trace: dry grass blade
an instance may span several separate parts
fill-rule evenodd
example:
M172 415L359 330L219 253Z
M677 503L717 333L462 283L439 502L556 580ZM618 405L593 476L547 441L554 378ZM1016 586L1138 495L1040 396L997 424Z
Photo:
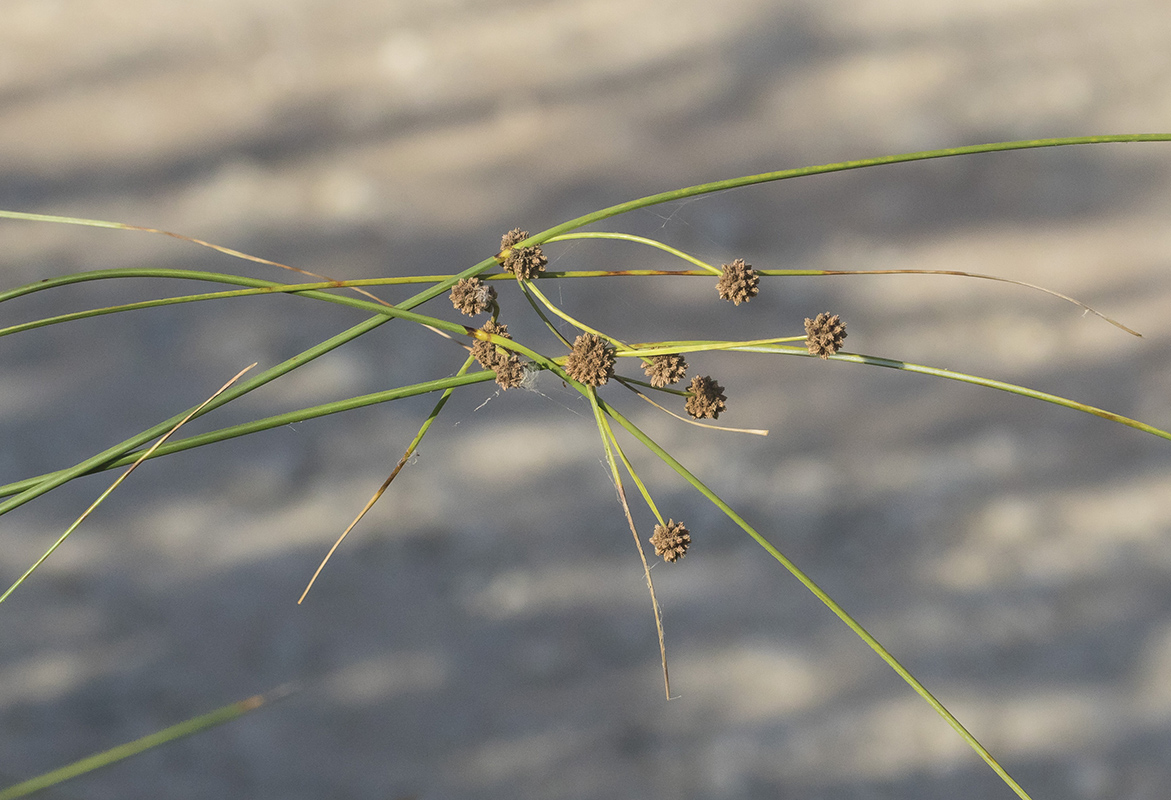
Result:
M0 597L1 603L36 570L125 479L144 461L148 458L177 431L204 408L234 384L245 374L257 365L257 361L242 370L181 420L149 448L93 502L47 551L13 584Z
M648 396L634 387L631 383L624 379L615 377L620 383L642 399L671 416L683 422L700 427L729 432L742 433L763 436L769 435L769 429L748 429L715 425L684 417L673 412L656 402Z
M649 565L628 504L619 469L614 454L616 449L629 470L630 465L620 447L601 409L595 387L589 387L587 393L602 440L607 461L611 469L611 475L628 524L634 538L643 568L646 582L650 594L659 644L666 699L671 700L668 666L665 645L665 633L662 623L661 610L654 587Z
M366 504L356 517L337 539L317 568L297 602L301 604L311 589L320 574L334 553L348 535L367 513L377 502L385 492L406 463L414 450L414 443L403 455L389 476Z
M78 225L158 234L212 249L228 256L291 271L327 282L337 284L339 288L349 288L355 292L383 306L392 306L388 302L361 288L350 286L344 286L344 282L300 268L256 256L194 237L166 230L117 222L52 215L37 214L0 210L0 217L4 218Z
M672 699L670 689L668 666L665 648L665 633L661 616L661 609L657 599L649 566L642 543L639 537L628 505L624 488L619 484L616 488L629 526L635 541L644 570L644 574L652 602L655 621L659 644L666 699Z
M123 229L159 234L206 247L229 256L262 264L281 268L324 281L342 283L336 279L322 275L300 268L266 259L193 237L164 230L126 224L121 224ZM357 293L381 305L390 306L386 301L367 291L357 287L348 287Z
M1083 302L1061 293L1041 286L1018 280L986 274L952 270L891 269L893 270L821 270L816 274L825 275L894 275L898 274L939 275L967 277L1010 284L1038 291L1071 303L1096 316L1119 329L1136 337L1142 338L1142 334L1105 315ZM768 271L761 270L761 274L768 274Z
M301 604L335 551L354 528L381 497L408 461L452 394L452 388L447 388L388 477L356 517L337 539L317 568L297 602ZM456 375L463 375L475 361L470 355Z

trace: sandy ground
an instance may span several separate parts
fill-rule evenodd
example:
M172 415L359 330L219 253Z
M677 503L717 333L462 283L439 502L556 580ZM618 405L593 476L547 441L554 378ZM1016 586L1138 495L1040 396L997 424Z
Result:
M322 554L394 464L432 404L429 398L368 408L153 462L139 471L0 611L0 781L15 781L288 681L304 690L272 708L58 789L52 797L281 798L993 798L1011 793L883 663L757 546L650 456L630 448L664 515L687 521L696 541L685 561L656 568L676 700L663 700L658 650L641 570L582 400L548 378L527 393L476 386L457 395L391 491L339 552L304 607L293 602ZM456 272L488 255L511 226L538 230L596 208L665 189L766 170L935 147L1042 136L1171 130L1171 7L1163 0L829 0L814 2L233 0L217 2L9 0L0 12L0 208L108 219L174 230L339 278ZM1171 772L1171 443L1082 414L982 388L844 364L743 355L692 358L728 388L728 425L771 429L768 438L696 430L615 391L606 393L842 602L993 750L1035 798L1165 798ZM1073 294L1145 333L1139 341L1055 299L1016 288L947 278L770 279L757 300L738 309L716 300L710 280L551 283L547 290L572 313L625 340L800 335L802 318L829 309L848 319L848 349L1018 382L1171 427L1171 145L1109 145L951 160L785 182L638 213L603 227L657 237L717 263L742 256L761 268L960 269L994 273ZM68 466L199 401L252 360L268 367L361 320L352 309L277 297L143 311L20 334L0 341L0 483ZM195 424L192 432L452 373L462 350L395 322ZM134 266L196 268L282 279L285 274L162 237L43 224L0 223L0 289L73 271ZM17 577L111 479L80 480L0 521L0 576ZM0 324L195 289L180 282L106 281L31 296L0 307ZM549 247L554 269L673 267L663 255L608 242ZM555 355L559 346L505 289L503 310L516 335Z

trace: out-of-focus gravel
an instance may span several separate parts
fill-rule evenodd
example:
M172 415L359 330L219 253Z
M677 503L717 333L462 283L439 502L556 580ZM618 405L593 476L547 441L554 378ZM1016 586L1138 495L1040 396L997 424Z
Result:
M140 469L0 611L0 783L21 779L259 691L296 681L304 690L273 708L86 778L56 797L293 798L994 798L1010 792L886 666L750 540L631 444L663 514L687 521L695 543L684 561L655 568L676 700L663 700L656 638L643 578L586 405L548 377L527 393L481 385L458 394L388 494L340 550L303 607L294 602L320 557L392 467L434 400L368 408L153 462ZM784 167L985 141L1171 129L1171 7L1163 0L922 0L539 2L236 0L225 2L10 0L0 10L0 208L114 220L176 231L337 278L453 272L484 258L514 225L534 231L608 204L670 188ZM816 360L697 354L691 364L728 388L728 425L772 430L767 439L688 427L611 388L605 391L846 606L949 706L1037 798L1164 798L1171 773L1171 442L1045 404L970 386ZM766 280L759 298L738 309L716 299L713 280L550 283L546 289L574 315L625 340L800 335L804 317L831 310L848 320L847 349L1015 381L1171 427L1171 145L1109 145L945 160L772 184L635 214L604 226L656 237L717 263L741 256L759 268L966 269L1044 285L1079 298L1143 332L1141 341L1050 297L999 284L922 276ZM285 296L140 311L0 339L0 483L68 466L201 400L248 362L269 366L359 321L354 311ZM395 322L192 426L194 431L454 372L461 349ZM0 289L78 270L147 265L286 276L163 236L10 221L0 223ZM109 482L108 475L83 479L0 519L0 580L13 581ZM186 283L105 281L39 294L0 306L0 326L72 310L196 290ZM611 242L549 246L553 269L672 267L663 255ZM558 354L514 291L502 286L503 313L514 334ZM454 317L442 298L425 309Z

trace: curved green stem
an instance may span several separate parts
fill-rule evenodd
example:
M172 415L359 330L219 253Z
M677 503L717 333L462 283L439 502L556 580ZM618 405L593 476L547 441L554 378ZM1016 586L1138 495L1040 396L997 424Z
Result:
M408 321L424 324L454 333L466 333L467 326L428 316L414 313L410 310L445 290L429 290L397 305L383 305L354 297L332 294L322 289L366 285L381 285L364 281L351 282L333 281L315 284L288 284L232 274L172 269L110 269L67 275L20 287L0 294L0 302L37 291L87 281L120 278L170 278L219 283L252 287L252 291L235 291L231 293L211 293L210 300L222 296L242 296L249 294L288 293L347 306L385 316L402 318ZM187 302L203 299L204 295L193 295L190 300L184 297L144 302L151 305L132 304L139 307L153 307L170 303ZM444 276L441 282L449 282L448 289L459 276ZM0 328L0 334L14 331ZM100 308L99 313L113 313ZM80 313L93 315L93 311Z
M471 276L495 263L495 258L488 258L461 273L451 276L395 306L384 306L364 301L357 301L363 307L375 312L374 316L233 387L205 406L194 416L201 416L317 358L397 317L425 324L459 334L468 334L474 329L412 312L408 310L450 289L459 279ZM1 515L81 475L94 471L164 433L195 409L186 410L79 463L34 486L28 488L0 504Z
M482 371L474 373L434 380L394 389L350 398L284 413L172 441L157 448L148 458L156 458L250 434L285 426L328 415L385 402L492 380L495 374L490 371ZM37 486L43 482L57 479L68 471L60 470L0 486L0 497L10 496ZM97 464L85 475L132 464L142 453L135 450L115 459Z
M526 291L530 292L538 298L544 306L557 316L582 331L591 333L616 345L622 346L621 342L583 323L562 310L548 299L533 283L529 282L525 287ZM573 347L570 343L560 336L568 346Z
M92 270L48 278L6 290L0 291L0 303L42 291L68 285L98 280L133 278L163 278L211 282L261 287L251 291L241 292L238 296L276 292L292 292L341 288L432 283L446 279L450 275L424 276L412 276L312 282L291 284L259 279L228 273L170 268L140 267Z
M1002 381L890 359L865 355L840 352L828 357L828 360L883 367L944 378L986 387L1035 399L1086 413L1136 429L1171 441L1171 433L1131 418L1059 396ZM768 346L740 346L727 349L747 352L763 352L814 358L805 348L772 345Z
M228 722L287 696L296 690L291 686L283 686L267 693L236 702L86 758L36 777L0 790L0 800L14 800L42 791L65 781L171 742Z
M735 188L800 177L893 164L985 153L1092 144L1148 142L1171 142L1171 133L1152 133L1067 137L1001 142L915 152L780 170L707 183L650 195L601 209L549 228L517 244L517 246L531 246L593 223L628 212L660 204Z
M630 530L634 539L644 571L644 576L650 596L659 642L666 700L671 700L669 674L665 646L665 634L662 622L661 608L657 600L649 565L630 508L614 454L616 450L629 470L630 465L621 449L605 415L602 411L595 387L585 387L585 394L591 405L597 427L602 440L607 461L611 469L611 475ZM635 480L646 495L641 483L636 476Z
M635 357L644 358L658 355L723 350L745 350L766 345L792 341L804 341L806 336L791 336L738 342L722 340L662 342L650 343L649 346L637 345L620 349L615 352L615 357Z
M626 241L650 246L664 251L699 267L706 272L717 276L721 275L722 271L693 256L659 241L645 237L635 235L609 232L577 232L558 235L547 240L547 243L578 239L600 239ZM617 274L630 274L625 272Z

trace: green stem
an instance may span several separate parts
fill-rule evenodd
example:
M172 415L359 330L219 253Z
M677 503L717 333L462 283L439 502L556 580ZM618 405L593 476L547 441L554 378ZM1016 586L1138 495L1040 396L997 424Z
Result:
M526 287L526 291L531 292L553 313L565 321L585 332L591 333L618 346L623 346L621 342L581 322L563 311L549 300L531 281ZM573 347L564 337L560 337L569 347Z
M890 359L858 354L838 353L828 357L829 360L888 368L938 377L986 387L1035 399L1086 413L1136 429L1164 439L1171 440L1171 433L1131 418L1059 396L1002 381ZM772 353L814 358L805 348L772 345L768 346L747 346L727 348L735 351Z
M659 249L697 266L706 272L718 276L722 275L722 271L693 256L659 241L636 235L608 232L576 232L562 234L547 240L547 243L579 239L600 239L626 241L645 245ZM631 274L629 273L621 272L615 274Z
M397 317L460 334L470 333L473 328L414 313L408 310L450 289L459 279L472 276L496 263L494 258L489 258L461 273L451 276L395 306L386 306L360 301L363 306L375 311L376 315L321 343L233 387L205 406L195 417L201 416L317 358ZM65 470L59 472L53 477L23 491L0 504L0 515L28 502L79 476L96 470L162 434L193 411L188 409Z
M638 345L618 349L615 353L615 357L635 357L644 358L658 355L687 353L720 350L744 350L755 347L793 341L804 341L806 336L791 336L738 342L721 340L662 342L652 343L648 346Z
M454 391L454 386L448 386L389 475L360 512L331 547L311 578L298 601L298 606L302 603L318 577L336 550L366 514L378 501L411 457ZM456 374L456 378L462 378L476 360L470 354Z
M520 287L523 295L536 315L543 321L547 329L568 349L572 349L572 345L551 321L534 299L534 294L544 297L536 288L532 281L517 281Z
M59 315L19 324L0 329L0 337L51 325L122 312L212 300L280 293L296 295L369 310L377 308L378 304L342 295L334 295L320 290L334 288L348 288L363 285L373 285L368 281L352 281L309 284L280 284L226 274L201 273L181 277L193 280L205 280L233 284L251 285L257 288L224 291L172 297L126 304ZM76 282L57 279L58 286ZM104 275L89 280L113 277L128 277ZM180 277L171 275L152 275L151 277Z
M1111 143L1164 142L1171 141L1171 133L1152 133L1070 137L1010 141L915 152L780 170L701 184L650 195L601 209L549 228L516 245L532 246L593 223L628 212L660 204L735 188L794 178L893 164L977 154L1053 147Z
M662 623L661 607L658 602L644 549L637 530L622 483L620 473L613 453L616 449L629 470L630 465L623 454L606 416L602 411L595 386L583 387L595 417L595 421L602 439L607 461L610 466L613 481L644 570L644 576L650 596L660 649L665 695L667 700L671 699L669 675L665 646L665 632ZM636 476L635 481L642 487Z
M0 303L53 288L92 281L115 279L158 278L201 281L261 287L251 291L241 291L237 296L275 292L291 292L337 288L433 283L451 277L447 275L379 278L313 282L289 284L231 274L197 270L134 267L94 270L53 277L5 290L0 292Z
M175 278L246 286L256 288L251 294L288 293L348 306L387 317L395 317L459 334L467 333L468 326L425 315L414 313L409 310L446 290L432 288L396 305L383 305L366 300L334 294L309 287L344 288L345 282L333 282L314 284L287 284L229 274L171 269L127 270L115 269L73 274L51 279L29 286L19 287L6 293L9 297L0 296L0 301L44 289L93 280L134 277ZM444 276L442 283L448 283L448 289L460 276ZM156 305L174 301L146 301ZM189 302L184 298L177 298L182 302ZM195 299L203 299L198 294ZM0 329L1 334L8 329Z
M259 695L225 706L154 733L94 755L7 788L0 791L0 800L12 800L30 795L86 773L117 762L170 742L228 722L285 696L292 691L288 688L281 688L264 695Z
M598 403L606 414L614 419L747 533L764 549L849 627L873 650L963 738L968 744L1022 800L1032 800L1029 796L1003 768L983 745L872 635L816 583L694 475L623 415L599 399Z
M160 446L149 458L155 458L238 437L366 406L492 380L495 374L490 371L481 371L468 375L459 375L318 405L220 429L174 441ZM45 481L57 479L65 470L26 479L0 487L0 497L10 496L36 486ZM133 451L113 460L95 466L90 472L98 472L133 463L140 455L140 451Z
M611 439L614 449L649 507L659 524L666 524L649 491L629 460L608 423L605 430Z

